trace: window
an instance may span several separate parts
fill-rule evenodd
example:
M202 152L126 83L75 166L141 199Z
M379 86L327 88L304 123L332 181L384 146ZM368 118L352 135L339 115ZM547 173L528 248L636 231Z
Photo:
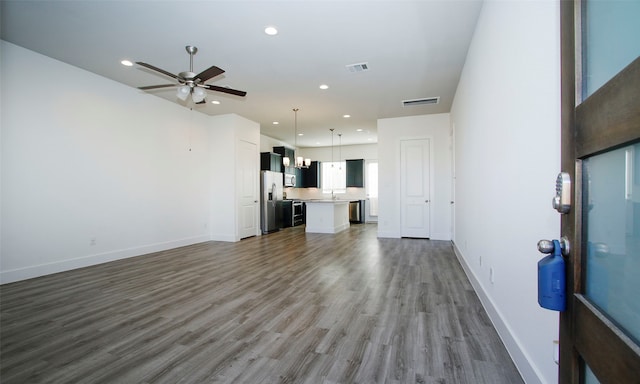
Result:
M335 194L346 193L346 163L342 161L340 162L321 162L322 176L322 193L333 193Z

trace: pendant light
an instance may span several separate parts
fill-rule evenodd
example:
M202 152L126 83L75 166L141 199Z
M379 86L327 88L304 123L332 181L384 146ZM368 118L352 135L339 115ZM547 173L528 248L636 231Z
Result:
M330 128L331 136L331 166L333 169L334 165L334 129L332 128Z
M342 134L340 133L338 134L339 138L339 160L338 158L339 167L340 171L342 169L341 158L341 138Z
M297 135L298 137L297 128L297 113L299 110L299 108L293 108L294 116L294 144L295 142L294 149L294 162L295 168L309 168L311 161L310 157L305 159L301 156L296 156L297 144ZM287 160L288 163L288 157Z

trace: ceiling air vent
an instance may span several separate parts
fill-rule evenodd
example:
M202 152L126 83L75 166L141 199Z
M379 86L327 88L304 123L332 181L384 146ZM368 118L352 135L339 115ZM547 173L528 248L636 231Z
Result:
M346 65L347 70L350 72L362 72L367 71L369 70L368 65L368 63L364 62L365 63L361 63Z
M403 100L402 103L404 107L422 105L434 104L438 104L439 102L439 97L430 97L428 98L423 98L408 100Z

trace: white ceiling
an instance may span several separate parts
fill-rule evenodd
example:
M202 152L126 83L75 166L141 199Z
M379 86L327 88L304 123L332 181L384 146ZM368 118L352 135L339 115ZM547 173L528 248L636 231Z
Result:
M184 47L193 44L200 50L194 58L194 73L215 65L227 72L206 82L247 91L245 98L209 91L207 101L218 100L222 104L194 106L194 110L211 115L236 113L260 124L262 134L294 144L294 107L300 108L298 115L298 147L326 146L331 144L330 127L342 135L342 145L377 142L376 119L445 112L449 111L481 5L481 0L396 1L155 1L145 0L65 1L1 0L1 35L2 39L133 87L170 83L170 79L138 66L126 67L119 63L123 59L146 62L175 74L189 69L189 57ZM440 96L438 105L402 107L402 100ZM178 103L174 87L148 92ZM368 72L350 73L345 65L368 62ZM278 36L267 36L263 28L271 25L278 27ZM330 85L328 90L319 89L320 84Z

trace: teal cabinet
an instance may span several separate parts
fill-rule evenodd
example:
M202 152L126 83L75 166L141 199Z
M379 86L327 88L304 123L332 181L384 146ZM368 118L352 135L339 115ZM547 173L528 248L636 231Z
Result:
M357 159L355 160L346 160L346 187L353 187L364 188L364 159Z

